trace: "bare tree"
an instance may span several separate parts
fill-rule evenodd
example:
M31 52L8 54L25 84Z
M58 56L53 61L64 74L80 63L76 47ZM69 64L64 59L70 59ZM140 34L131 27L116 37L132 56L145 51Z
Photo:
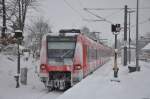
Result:
M20 17L19 19L20 23L20 27L23 31L24 27L26 16L27 11L29 7L33 7L36 2L37 4L37 0L18 0L19 5L18 3L19 6L19 10L20 14L19 13Z
M33 45L29 45L33 48L33 51L35 49L37 49L35 50L40 49L41 42L43 35L47 33L51 33L52 32L51 27L46 19L45 21L44 18L39 17L41 18L37 18L37 20L33 21L33 22L29 27L28 25L28 30L30 34L29 35L29 36L32 41L31 41Z
M5 4L6 6L5 10L6 14L6 19L4 20L7 20L7 29L13 30L17 29L21 29L23 31L24 29L26 17L27 11L31 8L35 8L37 6L38 2L37 1L39 0L5 0ZM0 1L0 5L2 5L2 1ZM2 10L0 7L0 12L2 12ZM0 16L1 17L2 17L1 13Z
M5 36L6 26L6 13L5 0L2 0L0 3L2 6L1 12L3 12L2 15L3 24L2 27L2 38L6 37Z
M31 35L33 35L40 39L41 39L43 35L47 33L51 33L52 31L51 32L51 27L46 19L45 21L44 18L40 17L41 18L38 18L34 21L33 22L28 28L29 32L30 30Z

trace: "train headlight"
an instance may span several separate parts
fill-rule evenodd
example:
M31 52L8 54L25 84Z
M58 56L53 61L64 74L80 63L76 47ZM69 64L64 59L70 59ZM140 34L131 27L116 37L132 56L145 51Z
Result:
M42 70L45 69L45 65L41 65L41 67L40 67Z
M46 65L42 64L40 67L41 72L46 72Z
M75 69L74 67L75 70L80 70L82 68L81 65L75 65Z

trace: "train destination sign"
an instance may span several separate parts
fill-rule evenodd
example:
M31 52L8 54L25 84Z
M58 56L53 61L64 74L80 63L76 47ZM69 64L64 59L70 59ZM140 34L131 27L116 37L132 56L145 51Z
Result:
M68 37L70 36L66 37L60 37L52 36L48 36L47 38L48 42L50 42L59 41L57 42L66 41L66 42L69 41L76 41L76 37L72 36Z

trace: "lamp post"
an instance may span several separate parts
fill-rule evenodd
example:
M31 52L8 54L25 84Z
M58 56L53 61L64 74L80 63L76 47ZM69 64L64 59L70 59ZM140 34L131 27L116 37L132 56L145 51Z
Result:
M20 51L19 46L22 40L23 40L22 31L20 30L16 30L15 32L15 36L14 36L17 40L17 44L18 54L17 67L17 75L15 75L16 81L16 88L19 88L20 86L19 82L20 68Z

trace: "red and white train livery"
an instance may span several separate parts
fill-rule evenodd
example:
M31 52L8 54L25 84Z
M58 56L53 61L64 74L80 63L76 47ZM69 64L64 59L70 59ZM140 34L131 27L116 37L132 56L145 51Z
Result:
M41 80L49 90L56 89L62 90L67 89L73 85L77 82L81 81L82 79L102 65L109 59L112 53L112 49L91 39L85 35L79 32L81 31L79 30L71 29L73 30L62 30L60 31L61 33L57 35L48 34L43 37L41 45L40 60L40 68L39 75ZM70 33L68 32L75 33L72 35L67 33Z

